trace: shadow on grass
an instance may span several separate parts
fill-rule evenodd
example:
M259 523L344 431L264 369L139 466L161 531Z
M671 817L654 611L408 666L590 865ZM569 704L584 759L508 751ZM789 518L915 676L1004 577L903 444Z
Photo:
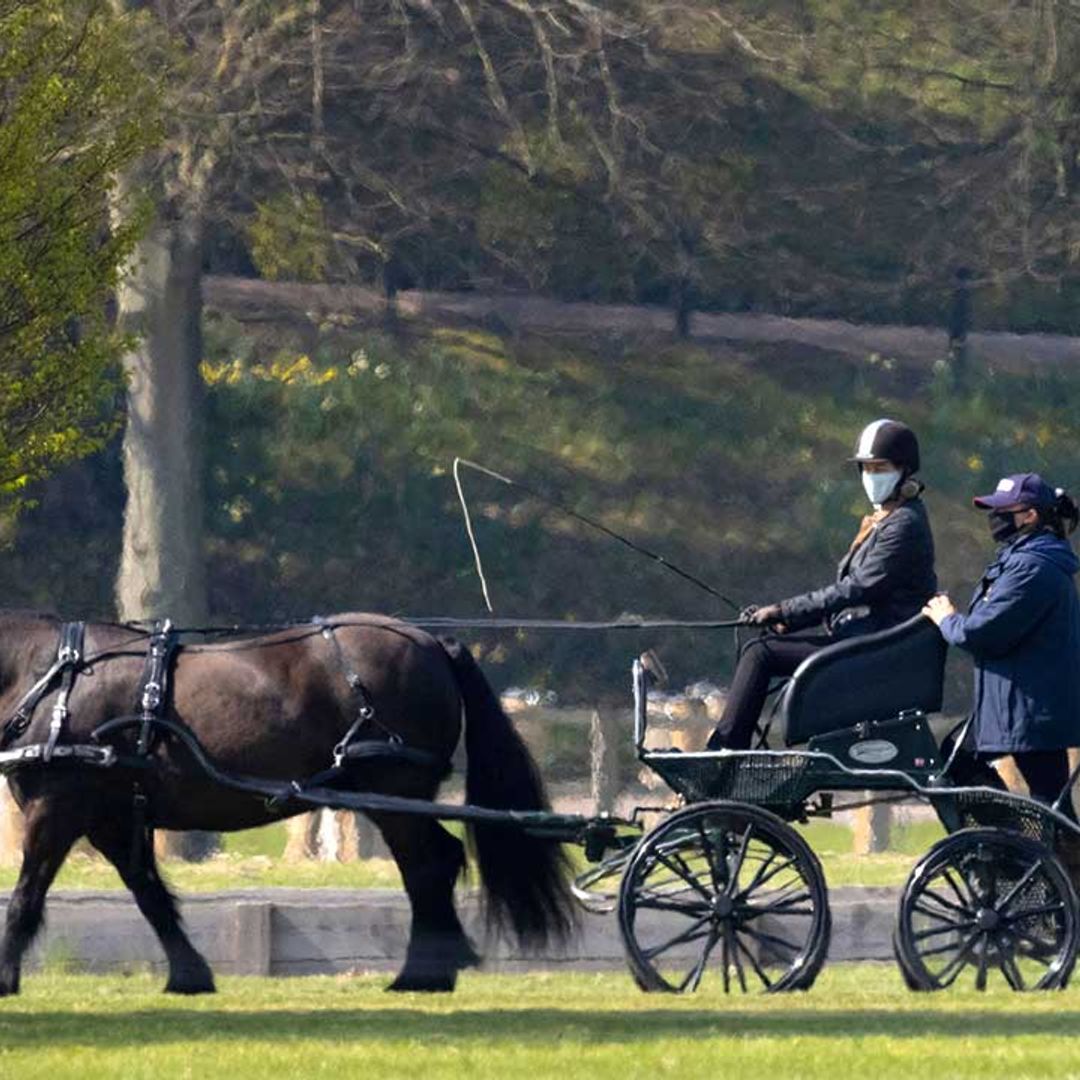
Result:
M1080 1012L1072 1010L1052 1014L912 1011L870 1009L757 1015L734 1011L674 1011L646 1010L623 1013L589 1013L578 1009L460 1010L444 1014L408 1009L366 1010L267 1010L258 1012L142 1010L126 1014L83 1012L73 1013L51 1012L0 1016L0 1043L6 1050L74 1044L112 1048L188 1042L332 1040L336 1043L443 1041L475 1040L487 1043L546 1044L568 1040L591 1044L630 1044L668 1038L704 1040L727 1037L744 1039L853 1038L880 1036L898 1039L1033 1036L1080 1038Z

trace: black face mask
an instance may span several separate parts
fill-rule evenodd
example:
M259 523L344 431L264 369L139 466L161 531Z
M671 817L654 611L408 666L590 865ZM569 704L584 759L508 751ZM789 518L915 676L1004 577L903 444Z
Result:
M1020 531L1016 524L1013 512L992 511L988 517L989 530L994 541L999 544L1006 542Z

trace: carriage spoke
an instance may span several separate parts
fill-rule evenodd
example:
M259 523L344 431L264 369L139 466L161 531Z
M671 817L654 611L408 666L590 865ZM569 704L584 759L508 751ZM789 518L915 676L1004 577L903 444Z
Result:
M957 933L961 931L974 928L977 924L977 920L969 920L962 923L957 923L945 926L922 930L914 933L913 936L914 940L919 941L932 937L952 933Z
M730 950L730 924L724 923L721 938L721 959L723 992L726 994L730 993L730 980L729 965L731 961Z
M981 931L976 931L967 938L951 961L938 973L937 978L943 987L951 985L968 961L973 947L981 936Z
M987 984L987 972L989 948L989 940L984 936L979 953L979 957L975 983L975 989L978 991L985 991Z
M1000 968L1011 988L1015 991L1022 991L1026 988L1021 972L1017 967L1012 955L999 948L998 952Z
M712 838L706 830L702 819L698 819L696 824L702 847L709 870L714 890L718 893L725 891L726 883L721 880L720 867L723 864L725 877L727 872L726 861L726 850L718 853ZM726 848L725 833L721 830L720 835L722 847Z
M700 900L693 899L677 900L662 896L651 896L647 894L638 901L638 907L653 910L672 912L689 916L695 915L700 916L711 914L712 906Z
M656 858L668 869L701 895L705 901L711 905L712 897L681 858L676 855L681 867L675 864L666 852L656 851Z
M737 932L733 932L736 950L736 959L740 950L744 952L752 968L767 990L771 989L773 984L750 949L739 938ZM741 978L742 988L746 991L745 979L741 975L742 971L741 964L737 959Z
M796 865L796 859L790 857L767 873L763 871L773 860L776 854L774 850L761 868L758 869L753 880L737 895L736 899L741 899L750 895L753 891L762 887L785 870Z
M919 949L918 954L922 959L954 953L957 947L956 942L951 942L924 949Z
M1065 910L1065 904L1062 900L1055 903L1045 904L1034 908L1024 909L1014 914L1006 914L1006 921L1012 926L1019 922L1022 922L1030 918L1060 912Z
M711 921L711 915L707 915L698 919L690 926L665 942L643 950L643 955L650 960L671 948L681 944L685 944L698 939L711 931L702 929Z
M1000 913L1004 913L1012 901L1031 880L1040 868L1042 864L1041 860L1036 860L1009 891L1003 899L995 905L995 910Z
M966 891L959 886L952 876L952 867L947 866L942 869L941 877L950 887L960 903L961 908L966 912L973 906L979 906L979 899L965 878L961 877L961 879L967 887ZM935 893L934 897L948 906L949 902Z
M739 875L743 867L753 831L753 825L749 824L743 834L734 865L729 871L728 884L725 892L730 896L738 881Z
M923 897L928 898L941 905L941 908L966 916L970 915L972 905L966 902L960 906L929 887L926 887L923 891ZM925 914L932 914L926 910Z
M779 948L788 949L792 954L797 954L802 946L795 944L780 936L760 930L748 925L743 925L740 930L766 946L770 947L777 957L787 962Z
M958 914L968 918L971 913L958 911L945 913L926 906L920 901L916 901L913 905L913 911L917 912L927 917L949 925L955 925L955 921Z
M740 899L748 895L754 891L762 880L763 875L767 872L777 857L778 853L775 849L770 849L767 856L760 864L755 871L754 875L748 885L737 894L736 899ZM794 860L788 860L789 866Z
M814 907L800 908L795 906L806 901L812 901L812 897L809 891L805 890L793 895L773 900L763 906L748 906L743 909L744 918L749 919L771 914L794 915L798 916L814 914Z
M710 930L707 940L697 963L680 985L679 992L688 991L693 992L697 990L713 949L721 936L714 925Z
M660 897L674 897L690 893L692 888L681 874L669 873L653 872L657 867L652 867L647 875L648 885L644 886L650 894Z

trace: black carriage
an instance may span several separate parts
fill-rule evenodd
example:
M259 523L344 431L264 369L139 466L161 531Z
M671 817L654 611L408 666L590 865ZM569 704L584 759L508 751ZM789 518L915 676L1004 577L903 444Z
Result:
M595 910L616 908L631 971L643 990L693 991L707 975L729 992L807 990L826 961L831 925L827 888L820 862L792 823L832 814L834 792L897 793L929 802L949 834L921 857L902 889L893 939L895 955L908 986L917 990L941 989L971 975L978 990L997 980L1016 990L1061 988L1069 981L1078 948L1077 897L1059 854L1080 831L1061 810L1076 775L1053 808L999 789L956 786L927 718L941 708L946 647L935 627L921 616L891 630L830 645L805 661L781 692L775 736L782 748L690 753L648 746L647 699L651 677L646 663L634 662L635 740L639 760L663 779L685 804L632 845L600 861L577 881L578 899ZM620 873L618 896L601 890Z

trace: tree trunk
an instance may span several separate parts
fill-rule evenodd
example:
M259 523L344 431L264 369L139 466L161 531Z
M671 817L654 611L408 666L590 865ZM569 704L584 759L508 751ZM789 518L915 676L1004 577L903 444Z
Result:
M170 617L176 625L201 624L207 615L205 572L202 547L202 472L199 363L201 356L201 232L195 224L158 224L138 248L138 262L118 296L122 327L139 335L138 347L124 359L129 381L123 453L127 498L117 596L118 611L123 620Z
M178 626L203 624L208 616L203 551L201 391L198 365L201 358L201 312L202 230L198 220L182 218L176 221L158 220L138 248L132 269L117 297L121 328L138 336L138 346L124 359L128 377L127 422L122 445L127 496L121 561L116 590L118 614L123 621L169 618ZM215 846L212 834L185 834L163 839L158 846L167 854L188 858L199 857Z

